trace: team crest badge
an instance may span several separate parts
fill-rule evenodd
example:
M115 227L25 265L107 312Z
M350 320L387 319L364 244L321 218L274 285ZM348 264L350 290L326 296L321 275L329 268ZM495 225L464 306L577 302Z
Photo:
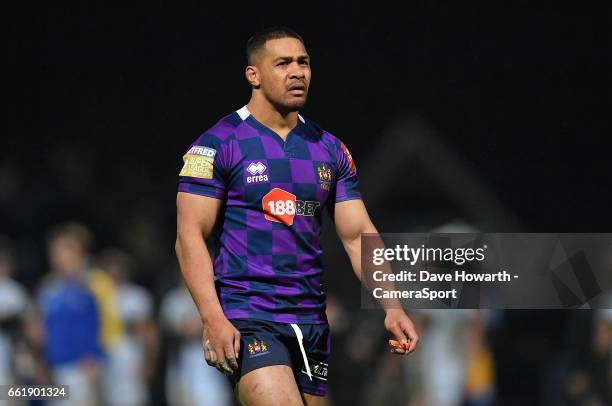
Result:
M254 340L254 342L248 344L248 350L250 357L254 357L262 355L269 353L269 350L267 345L263 340L259 341L258 340Z
M332 176L331 169L327 164L323 163L321 165L317 166L317 170L318 178L321 189L326 190L330 190L331 180L332 182Z
M327 166L324 163L317 168L319 179L320 181L327 182L331 182L332 178L331 173L331 169Z

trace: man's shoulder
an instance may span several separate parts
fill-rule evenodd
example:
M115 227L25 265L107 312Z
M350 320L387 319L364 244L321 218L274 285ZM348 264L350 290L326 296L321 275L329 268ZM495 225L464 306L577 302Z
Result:
M315 138L325 143L330 143L335 145L338 138L328 131L322 128L319 124L312 120L301 115L299 115L300 120L302 120L304 124L308 129L311 135Z
M203 133L202 136L212 136L218 139L223 142L235 137L236 131L243 121L240 117L236 111L235 111L223 117L212 126Z

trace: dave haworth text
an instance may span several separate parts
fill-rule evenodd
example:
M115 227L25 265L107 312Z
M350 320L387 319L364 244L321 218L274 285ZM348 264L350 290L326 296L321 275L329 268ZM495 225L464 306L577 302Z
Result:
M386 273L382 271L377 271L373 272L373 277L374 281L381 283L405 282L415 282L419 283L426 282L509 282L513 279L517 279L519 275L512 275L506 271L502 271L495 273L469 273L463 270L456 270L451 273L433 273L426 271L413 272L407 271L403 271L399 273ZM387 288L377 287L372 290L373 296L378 299L422 299L426 300L447 299L457 299L457 289L440 290L432 289L426 287L419 289L395 289L399 286L394 284L392 289Z

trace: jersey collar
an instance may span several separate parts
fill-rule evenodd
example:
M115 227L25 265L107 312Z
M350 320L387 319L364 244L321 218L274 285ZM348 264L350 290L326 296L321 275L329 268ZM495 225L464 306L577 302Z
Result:
M244 122L251 114L246 105L236 111L237 113ZM305 119L298 113L298 119L303 123L305 123Z

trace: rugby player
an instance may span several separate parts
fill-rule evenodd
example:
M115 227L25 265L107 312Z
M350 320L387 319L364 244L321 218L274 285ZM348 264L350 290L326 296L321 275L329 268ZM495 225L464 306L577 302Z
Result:
M338 139L298 113L306 102L311 78L310 59L301 37L291 29L275 27L253 35L247 43L248 65L244 73L253 90L247 105L226 116L195 140L183 157L184 165L180 173L177 201L178 232L176 250L182 273L203 321L203 344L206 362L232 378L238 400L245 405L325 405L330 344L322 281L323 268L320 238L323 209L328 210L357 277L361 279L360 238L361 233L376 233L359 193L356 167L346 146ZM393 352L404 355L415 350L418 339L413 323L402 309L388 309L384 324L400 344ZM213 227L218 227L218 250L213 263L205 242L213 232Z

